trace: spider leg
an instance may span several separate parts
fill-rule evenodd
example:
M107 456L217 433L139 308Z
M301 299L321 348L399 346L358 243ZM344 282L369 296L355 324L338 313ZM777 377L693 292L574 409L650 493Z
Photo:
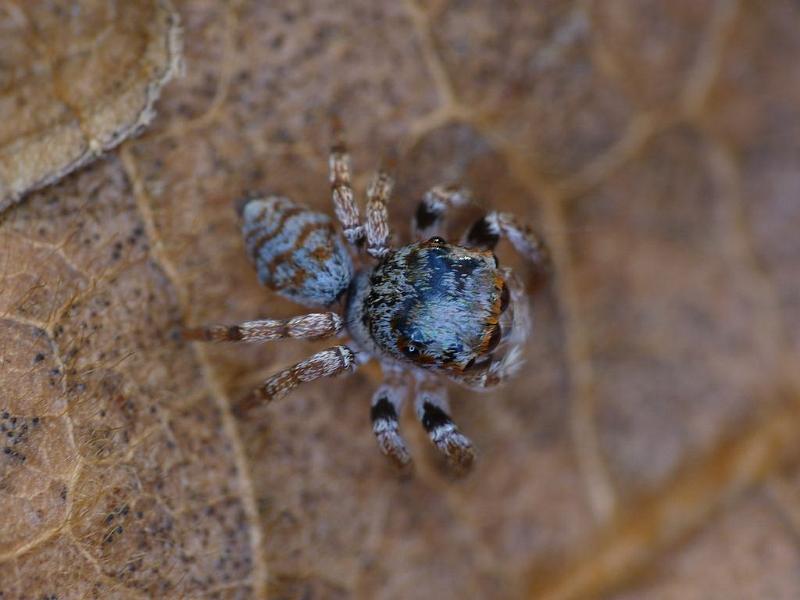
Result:
M425 193L412 220L412 235L416 240L426 239L434 235L440 235L445 213L452 208L461 207L472 203L471 193L466 188L455 186L435 186Z
M345 371L354 371L357 365L356 355L351 349L344 345L339 345L321 351L304 360L269 377L264 384L242 400L235 406L234 411L238 416L244 416L252 409L259 405L268 403L274 400L282 398L299 385L324 377L330 377L335 376Z
M353 245L358 245L364 236L364 228L360 222L359 209L354 196L351 181L350 157L344 141L341 123L338 118L333 118L332 125L334 141L331 148L329 158L329 176L335 213L343 228L344 234L348 241Z
M319 339L335 335L343 329L343 322L341 317L335 313L328 313L314 313L281 320L268 319L248 321L233 325L212 325L189 328L182 331L182 338L188 340L211 341L217 342L228 341L258 342L273 341L290 338L299 339Z
M434 445L445 455L449 463L458 473L463 474L469 471L474 463L475 451L472 442L464 435L460 431L450 416L446 388L440 383L426 379L419 379L417 387L417 395L415 401L415 412Z
M367 190L366 225L367 252L374 258L381 258L387 254L389 250L388 242L390 234L388 213L387 206L393 186L393 180L386 172L380 171L375 176Z
M502 212L492 211L477 221L465 235L463 243L467 246L488 250L493 250L501 236L507 239L522 256L531 262L540 273L545 274L549 273L551 267L549 251L541 238L526 224L518 220L513 214Z
M548 249L540 237L526 224L520 221L511 213L492 211L477 221L464 236L462 243L467 246L493 251L501 236L509 240L518 252L534 264L538 271L547 275L550 270L550 258ZM416 211L412 224L413 235L417 239L426 239L433 235L440 235L445 214L451 209L458 208L475 203L471 193L466 188L455 186L436 186L426 192Z
M371 406L371 419L374 433L381 451L402 471L407 472L412 469L412 461L405 441L399 432L399 417L408 393L408 387L403 375L405 370L389 365L383 365L384 380L373 396Z

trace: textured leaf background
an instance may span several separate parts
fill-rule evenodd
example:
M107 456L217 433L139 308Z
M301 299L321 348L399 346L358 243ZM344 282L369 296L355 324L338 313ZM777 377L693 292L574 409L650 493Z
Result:
M800 421L798 389L800 334L800 7L790 0L560 1L246 2L174 1L183 29L184 75L162 88L150 127L100 160L11 205L24 192L92 159L149 121L150 103L178 66L172 7L156 0L61 2L3 1L0 12L0 230L0 598L510 598L707 599L800 597ZM306 388L244 423L233 420L227 404L266 375L320 347L298 342L254 347L185 345L170 336L178 325L296 315L301 310L260 289L244 255L232 203L247 190L277 190L329 211L326 176L327 116L334 109L345 120L361 189L382 156L398 155L394 226L402 234L424 188L443 181L468 182L486 204L517 212L536 224L552 246L557 278L533 299L536 323L524 375L502 390L482 396L453 389L455 416L481 449L477 469L464 481L448 477L410 416L403 423L417 460L417 477L401 482L377 452L368 419L368 399L380 376L375 368ZM519 265L506 247L501 260Z

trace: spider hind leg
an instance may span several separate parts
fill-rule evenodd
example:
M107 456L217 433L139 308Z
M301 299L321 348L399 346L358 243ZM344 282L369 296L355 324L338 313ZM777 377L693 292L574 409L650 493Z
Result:
M348 346L340 345L323 350L300 362L276 373L271 376L259 387L243 399L233 408L236 416L243 417L256 407L284 397L290 392L301 384L310 382L323 377L332 377L348 371L354 371L358 365L358 361L354 352Z
M337 313L313 313L299 316L288 319L267 319L248 321L233 325L208 325L185 329L181 332L183 339L192 341L233 342L255 342L276 341L284 339L321 339L338 334L343 328L343 320Z

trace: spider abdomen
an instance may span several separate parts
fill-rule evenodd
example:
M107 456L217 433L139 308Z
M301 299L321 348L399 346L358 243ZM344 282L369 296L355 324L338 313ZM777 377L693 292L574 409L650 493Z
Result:
M353 263L344 244L328 215L313 211L283 196L271 196L264 198L257 198L247 201L242 210L242 229L248 255L255 264L260 282L287 298L307 306L329 306L342 296L353 276Z

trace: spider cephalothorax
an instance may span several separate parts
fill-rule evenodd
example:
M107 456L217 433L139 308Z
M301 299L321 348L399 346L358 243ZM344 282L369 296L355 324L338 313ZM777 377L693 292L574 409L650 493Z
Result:
M435 237L425 242L411 244L387 255L370 275L370 289L363 306L364 319L371 337L382 350L398 359L405 359L419 366L450 371L462 371L473 365L478 357L493 349L500 342L501 332L499 323L501 296L505 283L490 252L475 251L448 244L443 238Z
M529 331L527 300L509 268L500 267L493 250L502 235L520 252L542 270L547 268L546 250L534 233L508 213L489 212L472 227L458 244L449 243L437 234L447 210L471 202L468 192L458 187L434 187L422 198L412 229L416 241L397 248L390 248L387 205L393 183L386 173L379 173L369 187L366 222L362 225L350 184L349 160L344 145L338 141L331 151L330 170L335 212L352 247L373 260L356 269L351 256L330 218L281 196L247 199L241 210L246 249L257 270L261 282L283 296L306 306L325 307L343 304L344 316L335 312L313 313L286 320L258 320L231 326L202 327L185 331L188 339L262 341L292 338L312 339L338 335L351 338L346 345L334 346L274 375L235 408L240 415L256 405L279 398L303 382L352 370L372 358L380 361L385 381L373 395L371 417L380 448L401 467L409 467L412 461L399 430L398 417L412 382L416 388L415 411L434 443L458 470L467 470L474 460L474 448L451 420L442 375L472 388L484 389L502 382L519 367L522 345Z

